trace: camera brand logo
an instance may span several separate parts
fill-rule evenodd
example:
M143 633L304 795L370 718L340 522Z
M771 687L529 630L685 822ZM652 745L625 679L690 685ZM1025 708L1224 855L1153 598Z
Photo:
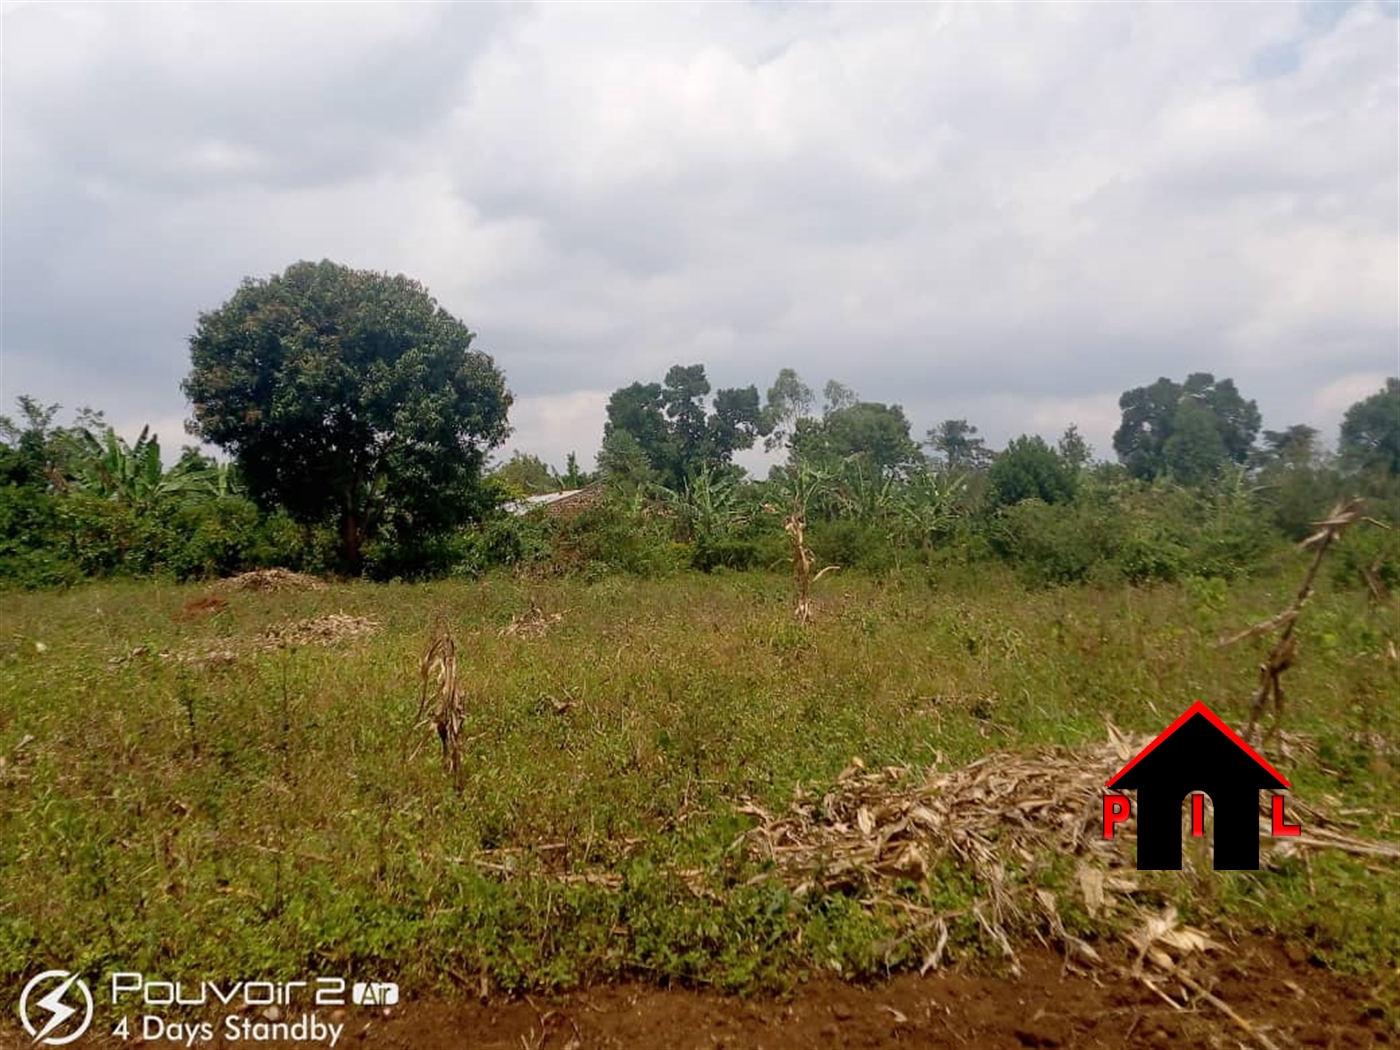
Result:
M1216 870L1258 870L1260 860L1259 791L1290 789L1288 781L1205 705L1197 701L1106 783L1106 788L1138 791L1138 869L1143 870L1180 870L1182 863L1181 803L1188 794L1192 794L1192 836L1204 836L1204 798L1195 791L1210 795L1215 813L1213 864ZM1103 799L1104 839L1112 839L1116 825L1130 819L1130 799L1124 794L1106 794ZM1275 836L1299 836L1302 827L1287 822L1283 795L1274 794L1271 803L1271 833Z
M38 974L26 984L21 994L19 1005L20 1018L25 1030L37 1045L60 1046L74 1042L86 1032L92 1021L94 1008L93 998L85 981L68 971L50 970ZM65 1001L74 987L80 992L83 1001L82 1020L75 1025L68 1024L80 1010ZM37 1027L30 1013L30 1000L39 1013L39 1020L45 1021L42 1027ZM50 983L54 986L51 990L43 991Z

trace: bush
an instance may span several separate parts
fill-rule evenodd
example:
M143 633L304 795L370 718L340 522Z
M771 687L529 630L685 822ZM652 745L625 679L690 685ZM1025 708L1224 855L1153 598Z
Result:
M476 577L493 568L530 566L548 562L553 552L547 524L539 515L522 516L502 515L461 530L457 536L452 574Z
M669 521L647 509L636 510L614 502L591 507L570 516L546 521L546 530L553 553L548 563L541 564L540 570L566 575L584 575L591 580L615 572L649 578L665 577L689 567L693 553L690 546L672 543Z
M166 556L178 538L156 514L144 513L131 505L83 493L72 493L54 497L56 523L61 537L56 544L78 568L84 577L145 576L163 569Z
M0 581L30 589L71 584L82 580L82 568L61 544L61 532L54 498L35 488L11 484L0 488Z
M249 499L233 496L199 503L174 505L164 516L174 541L164 556L165 568L181 581L223 577L258 568L283 567L299 571L320 572L327 568L327 538L298 525L282 514L263 515Z
M1333 581L1336 585L1350 589L1366 587L1362 570L1375 569L1375 576L1384 587L1392 591L1400 587L1400 525L1385 529L1363 522L1348 530L1341 540L1329 553Z
M1079 502L1052 506L1035 498L1000 509L990 523L989 536L993 549L1012 565L1023 580L1032 585L1059 585L1087 580L1096 566L1113 561L1119 549L1122 526L1120 521L1105 514L1104 509Z
M807 541L820 563L818 569L828 564L837 564L844 570L858 569L873 573L885 573L897 564L898 554L886 531L877 526L839 519L812 523L807 530Z
M718 568L740 571L751 569L761 564L762 549L758 541L754 539L734 537L698 540L692 544L688 544L691 566L703 572L711 572Z

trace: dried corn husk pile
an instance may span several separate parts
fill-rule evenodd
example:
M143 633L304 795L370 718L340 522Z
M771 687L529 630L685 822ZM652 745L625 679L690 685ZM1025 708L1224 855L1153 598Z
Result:
M739 809L760 822L744 836L753 858L770 862L799 895L816 888L864 893L892 887L898 879L923 879L944 858L954 859L987 883L998 911L1015 912L1018 906L1004 891L1006 863L1013 860L1030 863L1048 847L1061 851L1098 853L1109 868L1131 866L1130 837L1121 834L1109 843L1101 837L1103 784L1151 738L1128 737L1113 730L1107 744L1086 751L1060 748L1023 753L994 753L960 769L917 776L901 766L869 771L858 758L839 775L833 787L820 797L799 787L787 813L775 815L750 802Z
M1110 725L1106 742L1081 748L1048 748L1031 752L991 754L959 769L916 775L906 768L867 769L858 758L821 795L799 788L786 812L773 814L749 801L738 809L759 822L736 843L801 896L814 890L849 893L872 905L878 902L908 909L897 889L903 880L924 881L944 859L971 874L985 893L975 917L1014 963L1011 934L1046 927L1075 957L1094 962L1093 949L1065 933L1052 892L1008 877L1010 866L1028 869L1057 853L1078 856L1077 889L1091 917L1129 906L1140 879L1132 863L1135 819L1119 827L1112 841L1102 838L1102 801L1106 782L1153 738L1121 733ZM1344 836L1320 810L1290 800L1289 819L1303 818L1303 836L1262 841L1262 864L1279 863L1298 849L1331 848L1400 862L1400 846ZM1160 942L1193 951L1210 945L1205 934L1142 913L1145 942L1161 953ZM1183 866L1211 865L1209 838L1192 839L1186 830ZM1267 836L1271 827L1270 799L1261 792L1261 829ZM1283 742L1298 751L1307 747L1307 740L1289 735Z
M325 582L307 575L280 568L252 571L218 581L215 585L218 589L228 591L253 592L313 591L325 590L328 586Z
M263 635L259 647L266 650L290 646L329 645L375 635L383 628L378 620L366 617L352 616L340 612L312 618L285 622L270 627Z
M559 613L547 613L532 601L528 612L516 614L508 625L502 628L499 633L501 637L541 638L545 636L551 626L562 622L563 616Z
M154 654L163 660L170 660L202 671L235 665L241 656L251 652L274 652L282 649L310 646L329 646L365 638L381 632L382 624L374 619L335 613L313 618L282 622L269 628L258 638L250 642L226 641L224 648L212 649L196 648L177 650L162 650ZM133 659L152 655L149 646L140 646L123 655L111 658L108 663L121 664Z

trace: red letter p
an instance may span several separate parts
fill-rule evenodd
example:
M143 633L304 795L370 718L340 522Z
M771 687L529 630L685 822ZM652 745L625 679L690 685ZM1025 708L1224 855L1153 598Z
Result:
M1130 816L1130 802L1127 796L1116 794L1104 795L1103 805L1104 823L1104 836L1105 840L1113 838L1114 825L1128 820Z

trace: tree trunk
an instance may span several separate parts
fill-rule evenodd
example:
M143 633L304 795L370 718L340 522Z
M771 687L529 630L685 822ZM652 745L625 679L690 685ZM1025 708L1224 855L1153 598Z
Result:
M342 522L342 556L348 572L356 578L363 573L363 557L362 550L363 536L358 514L353 510L346 510Z

